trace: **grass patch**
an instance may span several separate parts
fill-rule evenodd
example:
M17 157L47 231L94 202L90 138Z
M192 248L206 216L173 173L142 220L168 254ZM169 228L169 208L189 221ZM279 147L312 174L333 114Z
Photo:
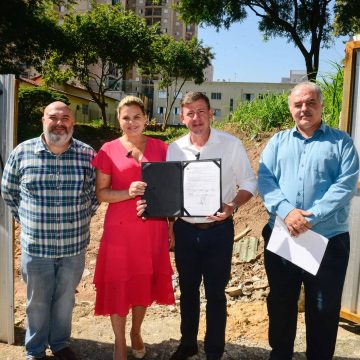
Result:
M266 94L261 98L257 98L251 101L240 103L233 113L231 118L228 122L236 123L241 130L247 133L251 138L261 132L268 131L273 128L281 128L291 123L291 116L288 109L287 99L288 95L286 92L282 94Z

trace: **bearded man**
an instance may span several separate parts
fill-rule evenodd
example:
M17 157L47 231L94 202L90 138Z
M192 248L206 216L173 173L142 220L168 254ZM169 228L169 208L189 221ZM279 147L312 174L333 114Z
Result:
M27 302L26 306L27 326L25 341L26 360L46 358L46 348L50 348L56 359L63 360L75 360L76 356L69 346L72 316L75 299L75 291L84 270L86 248L90 239L89 229L90 221L98 206L95 194L95 172L91 162L96 152L89 146L73 138L74 118L69 106L57 100L46 107L42 118L43 132L40 137L28 140L18 145L11 153L5 167L1 185L2 196L9 207L15 219L21 226L21 246L22 250L21 265L22 276L27 285Z

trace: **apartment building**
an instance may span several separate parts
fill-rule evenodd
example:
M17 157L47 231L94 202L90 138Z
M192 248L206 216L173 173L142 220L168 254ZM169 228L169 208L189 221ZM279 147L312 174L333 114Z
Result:
M166 33L178 40L183 39L188 40L197 35L197 25L187 25L179 19L179 15L173 7L177 0L164 0L157 2L150 0L96 0L96 3L101 4L107 4L114 5L119 3L127 10L133 11L135 14L144 19L149 26L157 24L161 33ZM80 14L92 8L92 1L88 0L78 0L75 8ZM127 74L126 80L133 81L140 81L141 79L135 68ZM61 19L67 12L66 6L60 5L58 9ZM134 87L131 87L132 92L139 92L139 84L135 84Z
M282 77L281 80L282 83L289 83L296 84L305 81L309 80L308 79L306 70L290 70L290 76L288 77Z
M177 40L183 39L188 40L197 35L197 25L187 25L179 19L179 15L173 8L176 2L175 0L164 0L157 2L150 0L95 0L99 4L107 4L114 5L119 3L127 10L132 11L138 16L145 19L146 23L150 26L157 25L160 32L165 33L173 37ZM117 87L110 91L108 95L113 96L110 92L120 100L125 95L133 95L140 96L147 99L150 106L149 112L152 113L153 103L153 97L154 87L153 80L142 76L138 73L135 67L127 73L124 79L117 83ZM90 10L92 6L92 1L88 0L78 0L75 9L80 13ZM60 22L67 12L66 6L60 5L58 9L60 17ZM115 66L108 80L110 82L118 78L118 71ZM213 71L211 65L206 71L206 80L212 80ZM97 73L96 65L91 68L93 73ZM96 92L96 84L94 83L92 87Z
M178 40L183 39L188 40L197 35L197 25L191 24L192 25L187 25L179 19L179 15L173 7L177 1L175 0L164 0L157 2L150 0L96 0L96 3L101 4L108 4L113 5L120 3L126 10L130 10L140 17L145 19L147 24L150 25L158 24L160 31L166 33ZM80 14L92 8L92 0L78 0L75 8ZM65 15L67 11L65 6L61 5L59 7L59 12L61 16Z

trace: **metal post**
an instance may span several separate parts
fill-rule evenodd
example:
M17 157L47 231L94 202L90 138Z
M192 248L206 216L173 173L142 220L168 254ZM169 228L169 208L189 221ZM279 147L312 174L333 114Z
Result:
M14 297L13 274L13 221L11 213L5 205L3 200L0 196L0 340L10 344L14 343ZM16 89L15 75L0 75L0 185L4 164L14 146L14 128Z

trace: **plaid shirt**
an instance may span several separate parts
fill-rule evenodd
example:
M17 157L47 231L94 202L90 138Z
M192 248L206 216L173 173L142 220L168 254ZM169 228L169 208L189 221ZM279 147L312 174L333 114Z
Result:
M96 153L91 147L73 138L69 148L63 154L55 155L50 152L40 137L25 141L17 146L10 155L5 167L2 179L1 189L3 198L10 208L15 220L21 224L21 244L23 251L33 256L53 258L76 255L85 250L90 238L89 229L90 221L98 206L95 194L95 169L90 164Z

